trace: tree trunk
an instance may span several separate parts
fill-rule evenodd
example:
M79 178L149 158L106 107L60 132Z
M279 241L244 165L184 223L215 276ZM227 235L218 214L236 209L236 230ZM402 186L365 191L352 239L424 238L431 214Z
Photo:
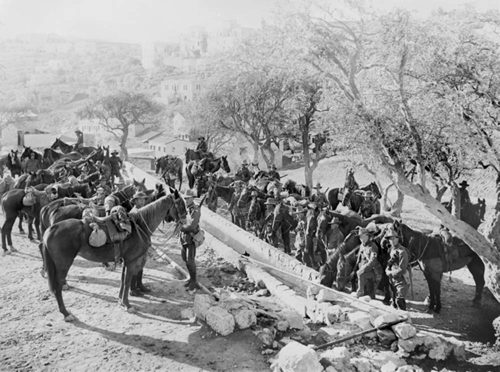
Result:
M461 218L461 204L460 191L457 185L453 182L451 189L452 197L451 203L452 205L451 214L456 218L460 220Z
M121 138L120 144L121 154L120 154L123 161L127 161L128 159L128 152L126 144L127 144L128 136L128 127L124 126L123 130L123 134Z
M395 187L394 183L390 183L384 190L382 198L382 207L381 209L385 211L388 211L392 209L392 202L390 206L388 196L389 190L393 187Z
M398 188L397 191L397 198L391 209L391 214L396 217L401 217L402 210L404 201L404 196L405 196Z
M305 118L303 117L299 118L299 122L301 134L301 139L303 156L304 168L304 179L305 183L308 187L312 189L313 185L313 169L311 169L311 155L309 151L309 127L305 122L304 124Z
M471 226L464 222L456 219L446 210L444 206L431 195L428 190L410 182L405 176L401 168L396 166L391 166L393 180L398 188L406 195L410 196L421 202L426 210L439 219L443 225L452 231L483 259L486 267L486 283L488 287L497 300L500 301L500 252L498 248L500 245L500 228L499 213L497 212L494 219L489 227L488 239ZM500 198L500 182L497 178L497 198Z
M446 186L444 186L440 188L439 185L436 185L436 197L435 197L437 201L441 202L444 194L447 191L448 187Z
M259 162L259 147L258 143L252 142L253 152L253 162L254 164L258 164Z

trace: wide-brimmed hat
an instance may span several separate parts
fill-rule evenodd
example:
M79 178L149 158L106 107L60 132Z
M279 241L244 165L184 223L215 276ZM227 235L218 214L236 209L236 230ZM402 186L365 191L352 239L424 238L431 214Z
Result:
M84 133L80 130L78 129L74 131L74 132L78 134L82 134Z
M277 201L275 198L268 198L264 204L267 205L277 205L278 202Z
M148 197L143 191L139 191L137 192L133 195L132 200L141 199L139 198L144 198L144 199Z
M313 188L316 189L321 189L322 187L322 186L319 181Z
M463 180L459 185L464 187L468 187L469 185L467 181L465 180Z
M204 136L200 136L199 135L198 140L205 140L205 137Z
M333 217L331 221L330 220L329 224L341 224L342 222L340 218L335 216L336 217Z
M111 155L115 154L119 154L120 153L116 150L113 150L111 153Z

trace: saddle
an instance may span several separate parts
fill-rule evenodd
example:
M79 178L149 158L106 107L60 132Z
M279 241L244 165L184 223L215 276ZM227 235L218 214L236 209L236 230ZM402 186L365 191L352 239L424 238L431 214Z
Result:
M103 246L106 244L115 244L120 243L127 239L132 232L132 228L130 220L118 219L117 214L112 214L105 217L90 216L92 217L87 216L88 225L93 229L89 237L89 245L96 248Z

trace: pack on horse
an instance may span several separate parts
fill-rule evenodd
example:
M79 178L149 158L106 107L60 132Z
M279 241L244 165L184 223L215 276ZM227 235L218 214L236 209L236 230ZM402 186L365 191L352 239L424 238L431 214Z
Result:
M209 185L207 193L206 204L209 209L216 212L218 204L218 197L222 198L228 205L230 204L234 193L234 187L230 186L224 186L219 184L217 179L209 179Z
M56 297L59 309L67 322L75 319L68 311L65 306L62 295L63 282L76 256L79 255L88 260L99 262L108 262L114 260L114 249L113 244L106 244L100 247L96 248L89 245L89 238L93 229L86 220L68 219L52 225L46 232L43 239L43 255L45 264L47 268L49 287ZM124 263L122 271L119 295L119 304L132 311L128 298L129 290L133 276L138 274L144 267L147 251L151 244L151 235L164 219L168 222L178 221L186 216L186 206L184 201L176 190L171 194L163 197L129 214L132 230L130 234L122 243L122 256Z
M160 174L167 184L172 187L175 187L175 183L176 179L179 180L179 190L181 190L182 183L183 165L182 159L178 157L166 155L155 160L155 173Z
M365 191L371 191L376 198L380 199L382 195L381 194L376 182L372 182L365 186L351 192L344 188L333 188L328 190L325 195L332 209L335 210L339 204L341 204L356 212L358 212L364 200Z
M452 236L447 243L441 235L429 235L417 230L414 230L402 223L394 222L393 227L398 233L400 237L400 243L408 249L410 264L419 263L428 284L430 295L430 302L428 306L428 312L433 311L439 313L441 309L441 281L444 272L454 271L466 266L471 273L476 285L475 295L472 302L474 306L479 306L481 302L483 288L485 283L484 278L485 266L480 257L464 242L456 236ZM382 245L385 239L383 237Z
M12 176L13 177L22 175L22 163L18 155L18 150L14 150L16 151L12 151L7 155L6 164L6 165L10 172Z

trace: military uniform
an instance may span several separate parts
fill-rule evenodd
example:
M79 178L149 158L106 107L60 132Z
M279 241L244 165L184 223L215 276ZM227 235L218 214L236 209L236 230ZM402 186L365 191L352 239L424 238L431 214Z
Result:
M392 293L393 306L406 311L406 303L405 299L407 294L408 284L405 275L408 273L409 261L408 253L405 247L398 243L397 245L390 248L389 259L387 264L386 273L388 275Z
M117 152L113 152L111 158L110 156L111 174L111 182L114 183L114 177L118 177L122 183L124 181L120 171L122 167L123 163L121 159L117 156L115 155L119 154Z
M80 131L78 130L74 132L77 136L77 141L75 145L74 146L74 150L77 151L81 148L83 147L84 140L83 135L84 134Z
M358 292L355 294L359 297L368 294L373 300L375 297L375 292L376 286L381 276L382 268L378 260L378 247L371 241L369 240L360 246L358 256L358 269L357 273L358 281ZM365 234L369 234L367 230Z
M195 262L196 250L196 245L193 237L200 231L199 222L200 222L201 212L200 208L193 203L192 205L188 206L188 217L186 222L181 226L180 231L181 252L181 256L187 267L190 277L186 285L190 289L194 289L197 287L196 276L196 266ZM193 197L190 193L188 196Z
M252 174L251 172L246 165L242 165L242 167L236 172L235 177L240 180L246 183L252 178Z

